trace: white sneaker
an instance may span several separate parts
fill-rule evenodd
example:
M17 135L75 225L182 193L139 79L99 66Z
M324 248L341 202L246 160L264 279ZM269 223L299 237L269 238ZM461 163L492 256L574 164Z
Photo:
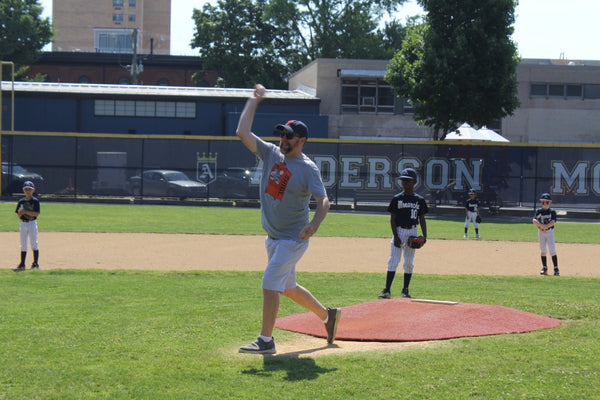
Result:
M468 238L468 236L465 232L464 237L464 238Z

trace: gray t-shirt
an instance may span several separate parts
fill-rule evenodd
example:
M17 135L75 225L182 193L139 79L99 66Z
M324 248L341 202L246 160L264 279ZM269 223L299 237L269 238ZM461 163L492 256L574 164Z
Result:
M323 184L319 170L313 161L303 154L294 158L286 158L276 145L266 142L259 138L257 142L257 155L263 162L263 167L260 187L261 213L261 220L263 228L270 236L279 239L287 239L299 241L299 235L301 231L310 221L309 208L309 203L311 195L317 198L326 196L326 191Z

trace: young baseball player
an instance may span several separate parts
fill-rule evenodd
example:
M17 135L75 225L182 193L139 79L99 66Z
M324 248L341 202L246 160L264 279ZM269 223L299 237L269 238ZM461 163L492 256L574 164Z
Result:
M20 220L20 235L21 257L20 264L13 270L18 271L25 271L25 262L29 240L33 253L34 258L31 269L39 269L38 258L39 260L38 235L37 218L40 213L40 203L38 199L34 197L35 187L31 181L26 181L23 185L23 190L25 197L20 199L17 204L15 211Z
M473 223L475 228L476 238L480 238L479 233L479 228L480 208L480 204L474 189L470 189L468 193L469 197L465 204L465 217L464 234L464 238L468 238L468 229L471 222Z
M540 249L542 268L540 272L541 275L547 275L547 249L551 256L553 264L555 277L560 275L558 264L557 253L555 247L555 242L554 227L557 220L557 216L555 210L550 207L552 201L549 193L544 193L540 196L541 208L537 209L532 221L538 228L538 238Z
M379 295L379 299L387 299L391 298L391 287L396 274L396 270L403 256L404 281L402 292L402 297L410 298L409 287L414 268L414 263L415 249L408 246L408 237L417 235L417 223L421 228L422 234L426 239L427 233L425 215L428 211L427 204L423 197L413 191L417 180L417 174L415 170L411 168L407 168L402 170L400 178L402 182L403 191L393 197L388 207L388 212L390 212L390 223L393 236L390 246L391 249L387 267L386 283L385 287Z

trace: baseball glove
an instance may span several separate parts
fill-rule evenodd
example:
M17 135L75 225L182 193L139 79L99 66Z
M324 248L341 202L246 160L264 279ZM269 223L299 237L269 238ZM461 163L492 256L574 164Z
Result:
M481 223L482 222L482 218L479 216L481 215L477 215L476 220L477 223Z
M422 247L425 243L427 239L423 236L409 236L407 244L408 242L409 247L416 249L418 249Z

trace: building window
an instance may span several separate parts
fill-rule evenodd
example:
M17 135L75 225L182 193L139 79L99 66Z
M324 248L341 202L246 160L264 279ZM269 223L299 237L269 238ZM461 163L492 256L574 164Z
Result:
M136 20L136 16L135 14L132 14L128 15L128 21L131 22L135 22Z
M596 84L585 84L587 85L583 85L583 91L584 91L583 95L585 99L600 99L600 85Z
M566 85L566 96L569 97L578 98L582 98L582 85L573 84L570 84Z
M113 21L116 22L122 22L123 20L123 14L119 13L115 13L117 14L113 14Z
M548 86L548 93L549 97L564 97L564 85L560 84L551 84L549 85Z
M530 96L532 97L543 96L547 96L547 85L545 84L531 84L530 87Z
M115 102L115 115L118 116L135 116L135 101L126 101L118 100L116 101Z
M133 49L133 30L129 28L98 28L94 30L94 44L97 52L108 53L132 53Z
M136 7L136 0L129 0L129 7Z
M589 85L574 84L536 83L530 85L530 97L550 97L573 98L581 99L587 97L585 93L585 87Z
M382 79L374 78L367 78L347 79L342 79L341 108L341 112L350 114L367 113L372 113L393 114L396 108L396 102L401 100L394 95L391 86Z
M113 6L116 7L122 7L124 3L124 0L113 0Z
M115 101L113 100L95 100L94 105L94 114L97 116L114 116L115 114Z
M160 102L156 102L156 116L159 117L175 117L176 114L175 109L176 111L176 104L173 102L162 102L158 101Z
M176 117L181 118L195 118L196 114L196 112L195 103L185 102L177 102L176 105Z
M155 109L156 103L153 101L136 101L135 108L135 115L137 116L141 116L152 117L156 115Z
M148 117L192 118L196 118L196 105L194 102L154 101L112 100L98 99L94 101L94 116L125 116Z

